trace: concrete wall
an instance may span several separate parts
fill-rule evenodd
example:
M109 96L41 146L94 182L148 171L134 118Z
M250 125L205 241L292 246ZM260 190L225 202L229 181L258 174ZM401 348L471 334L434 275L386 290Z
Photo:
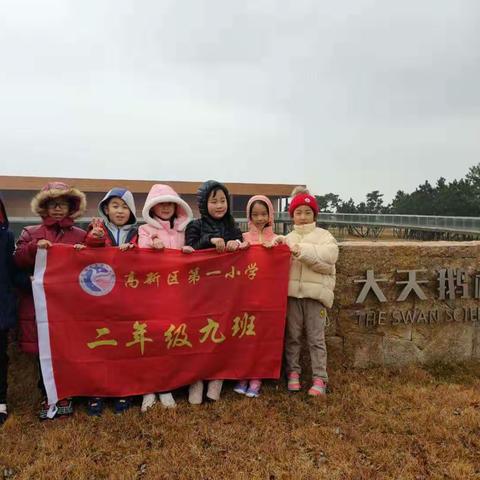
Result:
M480 242L343 242L340 247L340 255L337 267L336 301L330 311L327 329L327 343L330 356L355 367L365 367L375 365L400 365L418 362L480 360L480 252ZM373 276L376 280L378 296L369 285L374 286L375 282L370 281L367 287L369 291L363 301L359 297L365 285L368 270L373 270Z

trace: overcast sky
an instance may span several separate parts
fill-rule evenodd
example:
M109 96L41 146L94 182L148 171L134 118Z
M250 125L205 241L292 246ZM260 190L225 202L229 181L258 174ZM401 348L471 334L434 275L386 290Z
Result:
M307 183L315 194L334 192L361 201L367 192L379 188L388 202L399 188L409 192L425 180L462 178L470 166L480 162L480 4L478 0L215 0L2 0L0 4L0 174L166 180L202 180L213 178L224 181Z

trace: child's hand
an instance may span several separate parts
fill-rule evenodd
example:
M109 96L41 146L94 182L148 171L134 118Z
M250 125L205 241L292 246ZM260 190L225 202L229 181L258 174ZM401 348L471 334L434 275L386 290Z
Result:
M300 252L300 248L298 244L296 244L291 247L290 248L291 252L295 257L299 256Z
M101 219L97 217L94 217L91 222L91 228L92 226L91 232L92 236L99 239L104 237L103 223Z
M82 244L75 244L74 247L75 250L78 251L82 250L86 248L86 246Z
M231 252L236 251L239 247L240 243L238 241L234 240L231 240L227 242L226 246L226 250L227 252Z
M217 252L220 253L224 252L226 247L224 239L220 238L213 238L212 237L211 242L215 247Z
M47 249L51 247L53 243L45 239L40 239L42 240L38 240L37 244L37 248L42 249Z
M103 228L99 227L94 227L93 229L92 227L91 234L92 236L98 239L100 239L104 237L104 233Z
M284 237L278 236L280 237L276 237L273 242L273 246L277 246L283 244L285 244L285 240Z
M153 248L158 250L162 250L166 247L165 246L162 241L158 238L154 238L152 244L153 242Z
M249 248L250 244L248 241L243 241L243 242L239 244L239 248L240 250L244 250L248 248Z
M184 253L189 254L194 252L195 251L193 247L189 246L185 246L181 248L183 254Z
M262 243L262 245L264 248L270 249L274 247L274 242L266 242Z
M126 243L119 245L119 247L118 248L122 251L126 251L134 248L136 246L132 243Z

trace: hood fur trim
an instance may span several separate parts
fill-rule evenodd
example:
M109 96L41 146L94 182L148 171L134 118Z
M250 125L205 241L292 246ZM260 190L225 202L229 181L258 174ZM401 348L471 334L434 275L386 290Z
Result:
M53 182L44 186L41 191L34 196L31 202L31 206L32 212L42 217L47 217L48 215L46 204L49 200L55 199L63 196L72 202L72 210L68 216L73 219L80 217L86 211L86 197L84 193L77 189L61 182Z

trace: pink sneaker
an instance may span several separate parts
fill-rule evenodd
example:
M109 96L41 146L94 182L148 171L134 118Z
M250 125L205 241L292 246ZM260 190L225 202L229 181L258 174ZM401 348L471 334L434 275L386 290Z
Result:
M319 378L315 378L313 381L313 385L312 386L308 391L308 395L313 396L319 396L326 397L326 390L327 386L323 379Z
M295 372L290 372L287 376L287 381L288 379L287 385L288 391L292 392L296 392L300 391L301 387L300 381L300 377L299 373Z
M262 383L261 380L251 380L249 386L249 387L246 393L246 396L250 398L255 398L259 396L260 396L260 391Z

